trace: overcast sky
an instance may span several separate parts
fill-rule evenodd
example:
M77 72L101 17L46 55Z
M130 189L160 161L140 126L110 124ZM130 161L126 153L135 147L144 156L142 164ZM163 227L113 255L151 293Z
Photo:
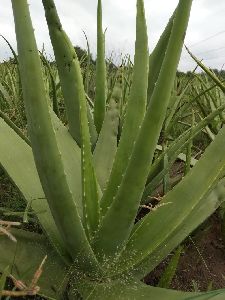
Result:
M204 59L205 63L210 67L221 68L225 62L225 0L194 0L193 3L189 25L185 43L200 59ZM121 53L133 55L135 36L135 18L136 0L102 0L103 6L103 22L104 28L107 28L106 43L106 53L108 57L113 53L114 59L118 61ZM97 0L55 0L56 5L64 28L74 44L85 48L86 44L82 30L86 31L91 47L92 54L96 54L96 14ZM149 44L150 51L154 46L161 33L179 0L145 0L146 15L148 28ZM45 43L46 52L52 55L52 50L51 48L41 0L29 0L31 13L39 49ZM15 39L13 18L10 0L1 0L0 21L0 34L4 35L12 44L15 48L16 43ZM188 70L194 67L194 64L185 51L183 51L180 63L179 69L184 70ZM3 40L0 40L0 61L10 56L10 52Z

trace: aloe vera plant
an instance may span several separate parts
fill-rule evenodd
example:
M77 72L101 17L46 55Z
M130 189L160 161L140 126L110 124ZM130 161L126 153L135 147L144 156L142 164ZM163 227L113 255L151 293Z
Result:
M135 223L136 217L144 197L149 195L148 186L160 170L158 161L153 162L154 154L166 114L187 27L192 0L180 0L174 14L149 60L147 32L143 0L137 0L136 39L132 86L126 106L121 135L118 135L120 105L112 98L106 106L104 71L96 80L102 95L95 95L94 115L86 101L84 85L78 60L74 49L60 22L53 0L42 0L57 65L68 117L68 130L50 108L42 73L40 57L37 48L28 7L27 0L12 0L18 51L19 67L27 118L30 144L12 128L7 120L0 119L0 163L36 214L44 232L43 236L14 229L12 233L17 239L17 246L5 236L0 236L0 268L3 272L10 265L13 275L23 280L29 280L44 256L48 256L39 284L43 295L56 299L63 298L65 291L70 299L172 299L223 299L225 291L221 290L205 293L188 293L147 286L140 281L147 274L224 201L225 183L222 178L225 171L225 129L222 129L196 165L174 189L165 195L159 208L149 213ZM98 1L98 11L99 73L104 70L104 41L101 23L101 1ZM199 126L190 130L180 137L179 145L173 145L167 151L171 154L189 140L208 121L204 119ZM17 153L16 162L13 146Z

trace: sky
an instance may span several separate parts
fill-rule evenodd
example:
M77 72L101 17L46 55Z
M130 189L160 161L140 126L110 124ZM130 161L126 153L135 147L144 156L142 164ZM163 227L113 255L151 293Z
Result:
M188 47L198 58L203 60L208 67L222 69L225 62L225 0L193 0L192 10L185 42ZM115 62L119 62L122 54L130 54L132 58L134 54L135 34L136 0L102 0L103 10L103 27L107 28L106 39L106 53L107 57L113 57ZM86 43L83 32L85 30L94 57L96 53L96 16L97 0L54 0L64 29L74 44L86 49ZM152 51L179 0L145 0L146 19L148 28L149 46L150 51ZM29 0L31 14L37 42L40 50L44 45L46 53L53 58L53 53L50 42L48 32L41 0ZM11 4L11 0L1 0L0 21L0 33L7 38L16 50L16 42ZM185 71L193 69L195 64L188 54L183 50L179 66L180 70ZM0 39L0 61L8 58L11 54L5 42Z

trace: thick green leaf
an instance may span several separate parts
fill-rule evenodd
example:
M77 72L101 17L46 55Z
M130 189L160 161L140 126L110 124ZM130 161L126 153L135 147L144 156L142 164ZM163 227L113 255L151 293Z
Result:
M83 30L83 32L85 36L87 47L87 65L85 69L84 79L85 85L85 91L88 96L89 91L90 75L91 59L91 55L89 42L87 36L85 32Z
M89 283L85 282L81 283L78 288L82 295L85 300L89 299L94 300L105 300L103 299L112 300L137 300L141 299L146 300L206 300L210 299L217 300L223 300L225 296L225 289L218 290L205 293L198 293L184 292L166 289L159 288L148 286L140 282L136 282L131 279L126 280L120 282L116 281L106 284Z
M133 145L133 151L131 156L125 173L117 194L111 206L103 219L98 233L96 237L96 242L94 246L99 253L105 257L112 257L117 255L124 246L130 235L139 206L148 175L149 167L151 165L154 153L163 123L170 95L172 89L181 52L185 34L188 23L192 0L180 0L176 12L174 23L162 68L146 114L136 141ZM141 17L143 20L143 7L141 11ZM114 225L112 228L112 222Z
M36 165L41 182L52 214L59 232L63 239L69 252L75 261L76 265L84 271L97 273L99 269L98 263L90 246L72 193L68 183L68 176L65 171L62 155L58 146L54 127L52 123L48 103L48 97L46 94L39 55L33 30L27 0L18 1L12 0L18 51L20 72L27 118L28 122L28 129ZM78 80L78 86L82 86ZM80 75L78 71L78 79Z
M65 172L67 175L67 179L69 187L73 195L80 218L83 219L83 209L82 198L81 175L81 152L79 147L74 140L68 130L51 110L51 117L54 128L59 149L62 156Z
M136 34L135 53L132 84L130 94L127 105L125 118L118 148L112 170L106 190L103 195L101 203L102 214L105 215L118 191L119 184L120 185L128 164L133 148L134 144L146 111L147 93L148 62L148 42L146 22L145 17L143 0L137 0Z
M176 272L178 265L181 253L183 249L182 246L179 246L176 250L168 264L161 277L158 284L158 287L165 288L169 288Z
M60 249L63 245L62 241L60 242L60 238L53 220L37 173L31 148L25 143L22 140L1 118L0 120L0 141L0 163L3 167L11 179L20 191L27 203L31 203L31 207L37 215L42 226L48 236L55 246ZM73 194L80 217L82 218L83 214L81 179L81 158L80 149L75 142L67 130L53 112L51 112L51 116L55 131L60 151L61 152L66 174L68 174L68 183ZM13 147L17 148L16 155L13 150ZM61 249L60 252L64 252L64 256L67 251ZM42 210L42 214L38 213Z
M225 180L223 179L209 194L209 195L202 199L197 206L196 209L191 212L177 229L169 235L167 239L153 252L145 259L141 263L134 267L133 274L141 279L151 271L176 247L194 230L212 214L225 200ZM156 224L153 226L157 226Z
M217 116L218 116L220 112L224 111L225 107L225 104L223 104L215 111L209 114L206 118L202 120L192 129L188 129L177 138L154 162L150 167L149 175L143 196L143 200L145 200L147 196L151 194L155 189L161 181L163 177L169 170L169 169L177 158L178 158L184 161L186 160L186 156L180 152L186 147L191 138L192 139ZM168 168L161 169L163 158L166 153L169 159L169 163ZM195 165L197 161L192 159L190 164ZM160 150L160 147L157 146L157 149Z
M102 1L98 0L97 17L97 48L96 71L96 92L94 106L94 115L95 125L98 133L100 133L105 116L106 104L106 74L105 51L105 38L102 27Z
M109 107L106 113L105 119L94 151L94 164L98 181L103 192L107 184L112 167L117 148L117 139L119 120L119 115L118 104L112 99L110 103Z
M82 198L84 218L84 224L87 236L91 239L94 233L96 232L99 225L100 218L99 197L100 199L97 180L95 173L95 170L93 164L93 158L91 150L90 136L89 132L85 94L83 92L83 97L80 98L80 117L81 139L81 151L82 173ZM82 78L80 77L79 83L82 84Z
M225 166L225 158L224 154L225 142L225 127L224 127L213 142L209 146L201 158L192 169L175 188L166 195L160 203L165 206L160 207L155 211L147 215L134 226L131 236L124 252L120 259L120 266L124 263L130 266L145 259L148 255L153 255L158 246L162 252L162 247L166 248L167 243L171 240L171 236L187 221L189 225L184 228L189 231L188 226L194 229L189 222L190 214L197 212L202 199L210 201L212 199L206 197L210 190L212 190L224 174ZM217 207L219 202L224 200L223 194L221 194L221 188L224 192L224 181L221 184L215 192L218 193L211 204L212 208L206 201L206 216L202 215L203 219L201 217L194 222L197 227L208 215L208 211L213 212ZM160 250L154 254L161 256ZM182 230L178 232L182 235Z
M92 163L92 158L89 133L89 127L91 123L87 118L87 109L85 93L79 62L72 44L66 34L63 30L53 0L42 0L43 3L50 34L57 62L65 100L66 101L67 111L71 134L77 142L81 145L82 151L82 191L84 218L84 224L87 234L90 235L97 229L99 221L99 200L97 183Z
M48 26L50 36L58 68L59 74L63 95L65 102L67 114L69 125L69 129L71 134L78 144L80 145L81 141L80 126L80 116L79 112L80 100L83 96L84 90L83 84L81 88L80 84L75 84L80 80L81 72L79 62L74 48L66 33L64 31L57 12L56 7L53 0L42 0L43 5L45 10L45 14ZM88 114L90 131L92 139L93 144L96 140L96 131L94 125L92 116L89 109Z
M148 102L149 104L152 95L162 67L163 62L165 57L166 51L169 41L172 30L174 20L175 12L174 12L162 34L156 46L150 55L149 60L149 66L148 87Z
M30 147L1 119L0 120L0 164L7 173L15 185L22 194L27 203L31 203L31 206L38 218L41 225L52 243L63 257L68 260L69 258L64 243L61 239L53 219L40 182L34 161L32 151ZM16 154L14 151L16 148Z

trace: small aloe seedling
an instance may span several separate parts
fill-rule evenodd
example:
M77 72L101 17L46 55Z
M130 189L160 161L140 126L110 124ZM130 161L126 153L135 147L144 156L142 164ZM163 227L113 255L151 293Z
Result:
M52 110L45 88L39 52L37 48L28 7L27 0L12 0L18 51L19 67L28 124L28 130L31 147L4 121L0 118L0 162L36 213L44 232L43 236L14 229L12 233L18 240L16 248L9 239L1 237L0 249L3 254L0 258L1 270L13 261L17 266L17 270L26 277L34 273L34 266L47 252L48 256L39 284L43 295L54 298L61 298L65 290L71 299L155 299L209 299L224 296L224 289L207 293L187 293L147 286L140 280L157 265L224 201L225 182L221 179L225 170L225 129L221 130L218 135L195 166L175 188L164 196L159 205L140 220L135 220L140 207L150 194L150 186L161 174L160 164L162 157L154 161L154 154L166 115L187 27L192 0L180 0L177 7L153 52L149 57L147 30L143 0L137 0L136 37L132 84L126 105L125 114L121 116L121 103L115 102L113 96L107 104L104 47L104 35L102 29L102 5L98 0L98 50L96 82L96 94L93 112L87 101L80 67L74 47L62 27L53 0L42 0L54 52L68 119L68 129L62 123ZM179 139L166 150L169 157L173 157L208 121L203 119L202 123L184 133ZM18 157L16 167L12 160L12 146L13 145ZM32 250L33 255L32 262L26 260ZM1 249L7 249L7 254Z

